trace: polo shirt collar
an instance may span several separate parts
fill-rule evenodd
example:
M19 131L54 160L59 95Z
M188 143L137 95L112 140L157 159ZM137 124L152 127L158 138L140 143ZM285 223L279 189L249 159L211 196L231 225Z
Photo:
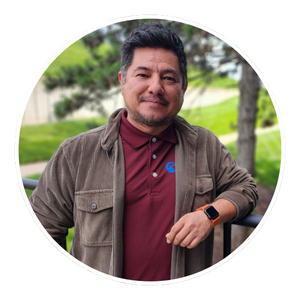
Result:
M138 129L128 122L127 117L127 112L125 109L122 114L122 116L120 128L120 134L132 147L136 148L140 147L149 142L149 141L153 136L143 132ZM173 125L173 120L170 125L161 133L160 134L155 136L156 137L165 141L175 144L178 142Z

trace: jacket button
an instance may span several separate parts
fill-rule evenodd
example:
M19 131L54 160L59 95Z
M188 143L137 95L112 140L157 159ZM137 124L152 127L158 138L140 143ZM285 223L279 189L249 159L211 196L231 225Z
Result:
M98 207L97 206L94 202L91 206L91 209L94 210Z
M200 186L199 188L198 186L198 191L202 193L204 190L202 186Z

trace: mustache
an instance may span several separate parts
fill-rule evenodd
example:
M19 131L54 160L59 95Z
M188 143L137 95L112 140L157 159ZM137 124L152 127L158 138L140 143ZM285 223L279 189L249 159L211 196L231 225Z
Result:
M149 96L141 96L139 99L140 102L146 101L150 101L153 100L153 102L158 102L158 100L164 104L168 106L170 103L167 99L160 95L155 96L151 95L147 95Z

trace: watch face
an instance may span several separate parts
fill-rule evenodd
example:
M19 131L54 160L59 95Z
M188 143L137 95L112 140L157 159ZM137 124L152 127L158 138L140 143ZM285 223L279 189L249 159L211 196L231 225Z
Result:
M219 216L219 215L218 211L212 206L210 206L206 208L205 211L209 218L214 220L215 219Z

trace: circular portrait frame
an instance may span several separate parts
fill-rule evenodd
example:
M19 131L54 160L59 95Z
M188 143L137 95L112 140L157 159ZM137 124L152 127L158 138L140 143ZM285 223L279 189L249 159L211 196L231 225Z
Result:
M268 218L276 202L276 198L279 193L283 178L284 170L284 161L285 154L283 126L276 100L267 82L257 67L249 56L233 41L218 31L205 24L187 19L173 16L147 15L136 15L110 19L91 26L81 31L72 37L54 51L37 72L28 86L22 100L17 116L15 127L16 132L15 151L15 159L17 179L21 195L23 198L28 212L45 237L69 259L83 268L109 281L129 285L168 285L181 283L198 278L211 271L219 267L240 253L255 237L261 229ZM19 153L19 140L22 121L26 106L33 91L37 83L45 71L53 62L58 56L74 43L88 34L98 29L118 23L135 20L143 20L145 19L158 19L167 20L184 23L196 27L209 33L220 39L235 50L238 54L242 56L253 69L259 77L271 98L277 117L280 129L281 141L281 161L277 184L271 201L263 217L258 225L249 236L241 245L225 258L214 264L210 267L199 272L191 275L176 279L161 281L139 281L129 280L109 275L96 270L88 266L77 259L65 250L60 247L45 229L36 216L26 195L24 186L22 183L22 175L20 170Z

